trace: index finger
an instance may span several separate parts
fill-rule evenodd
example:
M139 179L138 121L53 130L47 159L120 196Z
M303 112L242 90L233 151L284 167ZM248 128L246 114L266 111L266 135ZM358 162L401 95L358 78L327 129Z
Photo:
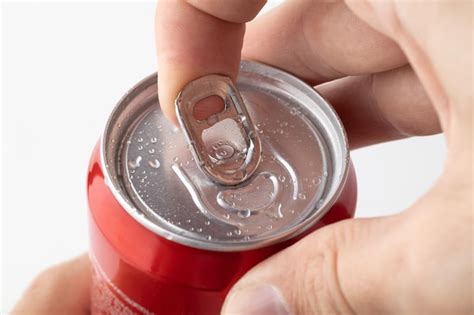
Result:
M188 82L208 74L220 74L228 76L235 80L238 72L243 38L245 30L245 23L255 17L264 4L263 0L242 1L238 0L222 1L160 1L157 6L155 27L157 55L159 73L158 80L160 105L165 115L176 124L174 101L178 93ZM214 104L208 104L211 108Z

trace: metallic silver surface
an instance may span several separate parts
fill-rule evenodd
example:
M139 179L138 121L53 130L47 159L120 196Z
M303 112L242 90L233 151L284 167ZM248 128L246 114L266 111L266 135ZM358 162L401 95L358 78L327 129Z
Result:
M224 185L237 185L248 179L256 170L260 160L261 152L261 146L259 138L239 92L234 86L230 78L218 75L208 75L191 82L183 88L176 100L176 111L177 117L198 166L211 180ZM193 113L194 106L200 101L215 94L223 99L225 107L223 111L214 114L204 120L195 119ZM228 136L225 140L215 136L224 131Z
M180 129L174 128L162 115L157 99L156 76L151 76L137 85L121 100L110 117L102 138L101 156L107 183L115 197L129 214L150 230L164 237L189 246L220 251L234 251L262 247L293 237L310 227L329 210L339 195L347 176L349 155L346 136L337 115L327 102L309 86L285 72L254 62L242 61L237 84L261 140L262 152L261 160L253 176L247 181L234 187L217 185L200 171ZM229 137L225 128L212 136L217 142L220 135L224 141Z

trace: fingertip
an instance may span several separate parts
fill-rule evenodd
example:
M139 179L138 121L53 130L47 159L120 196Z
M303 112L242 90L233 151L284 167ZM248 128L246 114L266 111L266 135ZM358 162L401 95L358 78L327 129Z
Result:
M239 69L240 55L245 28L244 24L228 22L217 18L195 8L184 2L175 3L165 2L158 7L156 26L156 38L157 58L159 71L158 80L160 105L164 114L174 125L178 125L175 110L175 100L180 90L187 84L196 79L209 74L218 74L227 76L235 80Z
M170 105L165 105L163 104L167 104L165 97L160 97L160 107L166 119L170 122L175 126L179 127L179 124L176 115L175 108L174 104Z
M197 67L178 65L169 62L161 67L158 76L158 93L160 106L166 118L172 122L176 126L180 126L176 116L175 101L180 91L189 83L194 80L209 74L221 74L229 77L235 80L239 64L237 61L236 65L230 65L226 70L222 67L217 68L209 67L208 70ZM211 96L199 101L194 108L193 115L195 119L202 120L206 119L213 114L216 114L224 109L224 103L221 97Z
M221 112L224 110L225 106L224 100L220 97L216 95L212 95L201 100L196 103L193 109L193 118L197 120L206 120L211 116ZM171 101L170 95L166 95L166 91L160 99L161 108L164 115L171 123L178 127L179 127L179 123L177 119L176 113L175 100Z
M158 93L159 105L164 115L173 125L178 126L178 122L176 117L175 104L175 100L179 92L178 88L176 86L171 80L167 80L164 76L168 73L164 71L159 73L158 78Z
M193 109L193 115L194 119L201 120L206 120L211 116L223 111L225 107L224 102L222 98L216 95L212 95L201 100L196 103Z

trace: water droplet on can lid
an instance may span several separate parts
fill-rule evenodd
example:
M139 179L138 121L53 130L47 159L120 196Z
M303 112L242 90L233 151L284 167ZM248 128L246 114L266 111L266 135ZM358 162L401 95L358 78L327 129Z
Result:
M135 159L131 160L128 161L128 166L133 169L135 169L141 166L140 165L140 164L142 160L142 157L141 156L137 156Z
M251 216L251 210L247 209L246 210L242 210L238 212L238 216L242 218L247 218Z
M279 175L278 178L281 182L285 182L286 178L284 175Z

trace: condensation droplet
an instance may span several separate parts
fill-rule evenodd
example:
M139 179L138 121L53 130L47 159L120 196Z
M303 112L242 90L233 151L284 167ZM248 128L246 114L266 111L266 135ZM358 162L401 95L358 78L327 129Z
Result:
M177 156L173 158L173 160L175 163L179 161L179 156L178 158Z
M273 226L271 225L267 225L266 228L268 230L272 230L273 228Z
M205 225L210 225L210 221L205 221Z
M285 182L286 178L284 175L279 175L278 178L281 182Z
M159 160L158 162L158 159L155 159L148 161L148 165L149 165L154 168L159 168L161 164Z
M157 138L156 137L152 137L150 140L151 143L156 143L157 142Z
M234 234L231 232L227 232L226 235L230 237L231 236Z
M247 210L243 210L238 212L238 216L242 218L246 218L250 217L251 213L250 209L245 209Z
M138 137L140 138L137 138L137 140L139 143L143 142L143 138L142 137Z
M212 240L212 236L210 235L209 235L205 238L208 240Z
M141 145L140 146L139 144L138 149L140 152L143 148L143 146Z
M235 231L234 229L234 233L237 235L241 235L242 231L240 229L236 229Z
M152 148L147 151L151 154L152 154L156 151L154 150L156 149Z
M299 199L304 200L306 199L306 194L302 193L299 193L298 196Z
M139 167L142 160L142 157L141 156L137 156L134 160L129 160L128 163L129 167L133 169L134 169Z

